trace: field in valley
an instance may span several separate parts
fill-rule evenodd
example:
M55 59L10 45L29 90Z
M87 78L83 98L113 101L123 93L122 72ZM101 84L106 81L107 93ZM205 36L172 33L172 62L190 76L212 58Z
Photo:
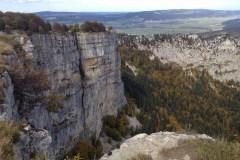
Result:
M68 24L81 24L85 21L98 21L103 23L107 26L111 26L119 32L122 32L130 34L146 34L169 33L198 33L214 31L238 27L240 26L240 11L229 11L207 10L161 10L159 11L133 12L125 13L127 12L111 13L113 12L108 13L94 12L89 13L81 12L41 12L35 13L47 21L52 22L50 23L57 22Z

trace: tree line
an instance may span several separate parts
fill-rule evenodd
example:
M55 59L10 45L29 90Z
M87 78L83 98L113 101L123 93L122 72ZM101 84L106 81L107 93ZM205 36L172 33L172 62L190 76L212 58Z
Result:
M52 23L46 22L42 19L34 14L17 13L13 12L6 12L4 13L0 11L0 31L5 31L10 33L11 31L15 30L19 30L27 32L28 34L37 33L43 33L41 34L47 33L50 31L63 33L72 32L70 33L79 32L106 32L106 27L101 23L93 21L94 22L87 21L85 22L81 25L77 24L71 25L62 24L57 22Z

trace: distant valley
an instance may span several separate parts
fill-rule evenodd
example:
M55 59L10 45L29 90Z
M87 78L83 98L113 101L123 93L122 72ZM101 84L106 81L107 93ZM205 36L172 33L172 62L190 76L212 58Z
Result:
M40 16L45 20L51 22L58 22L68 24L82 23L85 21L98 21L103 23L108 26L113 26L118 32L122 32L132 34L145 34L168 33L184 33L182 34L191 33L198 33L216 31L224 29L231 29L240 27L240 11L234 11L212 10L200 9L198 10L161 10L155 11L133 12L37 12L36 15Z

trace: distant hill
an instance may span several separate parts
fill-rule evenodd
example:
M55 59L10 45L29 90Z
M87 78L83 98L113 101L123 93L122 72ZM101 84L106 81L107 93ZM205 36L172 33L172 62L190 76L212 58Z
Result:
M197 33L220 30L226 28L228 29L230 24L230 28L236 27L236 25L240 25L239 23L235 23L235 19L240 19L240 11L208 10L204 9L190 10L185 9L181 10L159 10L155 11L133 12L37 12L36 14L46 20L52 22L57 21L63 23L70 24L81 23L85 21L99 21L106 24L106 25L110 25L122 32L137 34L142 34L165 33Z
M225 30L228 29L232 29L238 27L240 28L240 19L236 19L232 20L226 21L223 23L225 26L223 29Z

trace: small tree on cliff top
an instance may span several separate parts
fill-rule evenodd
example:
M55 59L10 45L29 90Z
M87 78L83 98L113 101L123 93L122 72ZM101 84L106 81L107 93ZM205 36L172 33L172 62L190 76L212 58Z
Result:
M105 26L101 23L99 23L95 21L93 22L87 21L81 25L81 31L84 32L105 32L106 30Z

